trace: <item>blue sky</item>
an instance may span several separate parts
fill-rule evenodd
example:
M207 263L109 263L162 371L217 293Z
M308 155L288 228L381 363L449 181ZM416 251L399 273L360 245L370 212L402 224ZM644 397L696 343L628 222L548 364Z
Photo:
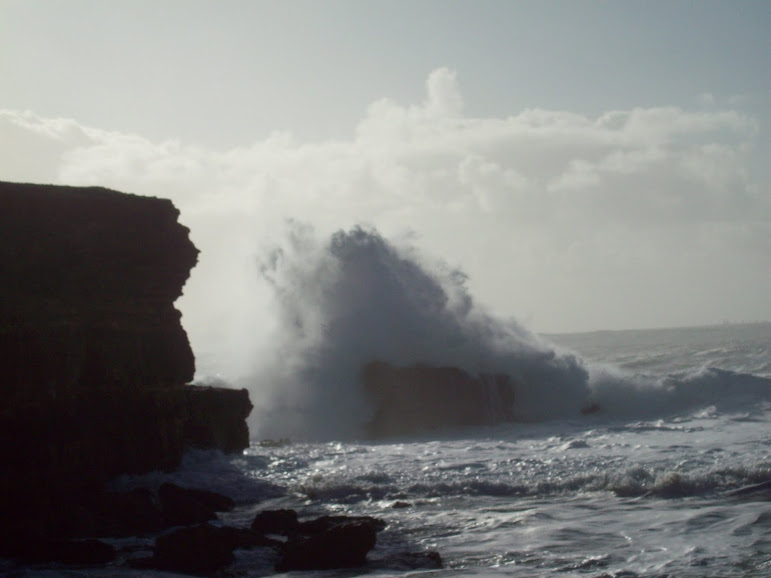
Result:
M322 234L365 221L392 238L408 239L428 254L465 269L476 300L498 315L513 316L540 332L752 321L771 318L771 139L771 4L765 1L584 2L394 1L37 1L0 0L0 179L103 185L132 192L172 197L204 254L180 304L193 337L211 323L205 302L215 293L239 304L249 291L233 294L233 278L249 280L248 262L287 217L310 222ZM209 281L225 275L232 281L225 286Z

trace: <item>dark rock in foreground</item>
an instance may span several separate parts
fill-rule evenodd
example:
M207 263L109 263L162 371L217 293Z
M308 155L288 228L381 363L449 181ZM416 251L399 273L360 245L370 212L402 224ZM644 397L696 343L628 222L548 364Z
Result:
M411 570L424 569L439 569L443 567L443 562L441 556L437 551L430 550L423 552L409 552L396 554L385 560L385 567L393 569Z
M271 539L251 530L227 526L215 526L208 523L178 528L160 536L156 539L153 556L130 560L129 564L135 568L161 570L204 576L213 574L235 561L234 550L265 547L277 550L283 547L283 543Z
M0 556L6 556L18 558L29 563L47 563L54 562L78 565L98 565L110 562L116 558L116 551L114 547L102 541L93 539L81 540L57 540L35 539L19 536L5 538L0 546Z
M178 212L169 200L123 194L105 189L0 183L0 456L0 536L15 534L59 539L68 527L59 511L78 508L66 506L93 494L115 475L174 469L189 446L236 452L248 446L246 419L252 407L246 391L187 386L194 373L194 357L174 304L199 254L189 239L188 229L177 222ZM150 528L154 523L150 510L140 508L137 513Z
M283 555L276 567L276 571L283 572L294 570L321 570L357 567L363 565L366 561L366 555L376 544L376 532L372 525L366 522L353 521L351 522L341 522L309 536L293 537L286 543Z
M386 528L384 520L366 516L329 515L299 523L296 510L264 510L257 514L250 529L214 525L207 523L174 529L156 538L153 557L130 560L130 564L135 568L163 570L198 575L216 575L235 560L234 550L260 547L271 549L278 558L275 568L278 572L297 570L328 570L360 567L367 564L367 554L375 547L377 533ZM386 560L388 567L407 569L439 568L442 564L441 557L435 551L396 553ZM284 535L285 542L270 535Z
M377 533L385 529L386 523L382 520L368 516L325 515L318 518L300 523L298 529L299 533L307 535L314 535L323 533L341 525L352 524L363 524L372 528L373 532Z
M282 555L275 569L280 572L295 570L322 570L357 567L365 564L368 552L373 549L376 543L376 534L386 528L386 523L382 520L367 516L328 515L299 523L297 513L293 510L266 510L257 514L251 526L253 532L258 533L284 535L289 539L277 547Z
M210 574L234 561L234 551L238 544L230 529L216 527L209 524L201 524L194 526L181 528L158 537L155 547L154 555L149 564L156 569L202 575Z
M89 500L84 500L83 509L88 515L80 517L85 519L87 524L72 529L72 533L76 534L110 536L125 536L149 534L161 531L165 526L163 510L157 493L147 488L140 488L125 492L115 492L111 491L98 493Z
M251 528L254 531L263 534L275 534L287 536L292 535L298 532L300 527L297 512L290 509L282 509L278 510L268 510L258 513L252 523Z
M397 435L406 435L443 428L488 425L513 420L514 390L512 380L506 375L487 375L473 377L459 368L418 365L410 367L395 367L387 363L376 361L364 366L361 376L363 386L375 407L374 417L368 425L368 434L375 438Z
M204 490L184 488L166 482L157 490L165 523L169 526L189 525L215 519L218 511L231 511L235 505L232 499L217 493Z
M90 526L74 529L74 533L115 537L153 534L171 527L204 523L217 518L217 512L230 511L236 506L233 500L226 496L207 490L185 488L169 483L164 483L156 490L140 488L125 492L117 492L111 491L99 493L90 500L82 504L85 516L90 522Z

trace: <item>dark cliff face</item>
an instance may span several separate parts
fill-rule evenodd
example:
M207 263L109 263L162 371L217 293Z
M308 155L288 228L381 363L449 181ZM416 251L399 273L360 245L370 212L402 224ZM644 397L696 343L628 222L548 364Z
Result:
M165 386L191 381L194 373L194 358L174 304L199 254L188 238L188 229L177 223L178 212L169 200L128 195L100 188L83 188L0 183L0 335L0 385L4 404L19 396L36 396L48 389L58 394L86 388Z
M398 435L406 435L443 428L488 425L513 420L514 384L509 376L498 374L485 375L474 377L457 367L434 367L422 365L407 367L395 367L387 363L378 361L367 364L363 369L361 376L363 386L374 407L374 417L368 425L368 435L376 438Z
M246 418L252 407L246 391L186 386L195 372L194 356L174 305L199 254L189 239L189 230L177 222L178 211L169 200L123 194L105 189L0 183L0 465L0 522L26 515L38 520L63 496L96 487L118 474L174 468L190 445L236 452L248 446Z

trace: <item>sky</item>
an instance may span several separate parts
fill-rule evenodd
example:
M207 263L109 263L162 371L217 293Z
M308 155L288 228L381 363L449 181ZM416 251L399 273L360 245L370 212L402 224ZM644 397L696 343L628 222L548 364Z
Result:
M179 305L189 332L228 331L246 306L258 317L264 302L254 298L254 256L280 237L288 219L312 226L321 236L362 223L465 272L475 301L496 316L515 318L534 331L551 333L771 320L771 3L760 1L411 1L66 0L0 0L0 180L105 186L128 192L172 198L202 254Z

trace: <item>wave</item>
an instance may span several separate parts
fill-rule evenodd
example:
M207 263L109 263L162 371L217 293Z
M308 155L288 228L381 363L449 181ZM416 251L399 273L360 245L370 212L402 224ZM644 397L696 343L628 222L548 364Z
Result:
M582 493L609 492L621 498L656 498L667 499L721 494L736 498L762 498L767 495L771 486L771 470L768 464L761 464L751 468L719 468L687 472L648 466L636 466L618 470L612 467L582 474L554 476L545 481L541 476L529 479L513 480L481 476L452 476L450 480L437 479L409 483L383 475L377 482L373 481L326 476L318 480L311 479L291 488L292 492L315 501L351 504L365 501L426 500L451 497L494 497L541 498L558 495L574 495Z
M359 381L362 366L376 359L398 366L426 365L457 367L475 376L485 373L509 374L517 383L540 385L516 390L516 419L534 420L574 413L588 396L588 372L576 355L560 352L513 320L494 319L475 304L467 288L465 274L444 264L427 260L410 247L397 247L372 229L359 228L335 233L327 243L319 243L307 228L292 228L286 245L271 252L262 262L261 273L274 291L276 306L281 315L282 332L275 339L275 358L279 362L257 374L256 380L273 386L259 389L253 397L266 401L263 412L258 406L253 423L255 430L276 437L348 437L360 435L361 429L372 417L373 408L368 404Z
M769 379L710 368L693 373L654 378L623 372L617 368L587 363L576 354L540 338L514 320L493 317L472 300L464 273L446 264L426 258L409 245L390 242L373 229L359 227L336 233L322 243L309 228L295 223L290 225L286 242L265 255L258 264L262 280L273 292L272 306L279 318L268 355L261 356L248 380L255 408L250 425L254 437L305 439L347 439L359 437L376 410L361 387L361 368L376 359L398 367L427 366L459 368L484 383L484 375L503 374L510 377L515 399L507 416L520 422L578 417L582 412L624 417L662 415L708 405L736 404L759 398L770 399L771 383Z
M732 412L747 408L762 412L771 407L771 379L712 367L704 367L685 372L663 376L648 376L641 374L632 374L607 366L595 366L590 371L591 377L592 403L601 408L604 414L615 417L639 419L670 416L707 408L717 411Z

